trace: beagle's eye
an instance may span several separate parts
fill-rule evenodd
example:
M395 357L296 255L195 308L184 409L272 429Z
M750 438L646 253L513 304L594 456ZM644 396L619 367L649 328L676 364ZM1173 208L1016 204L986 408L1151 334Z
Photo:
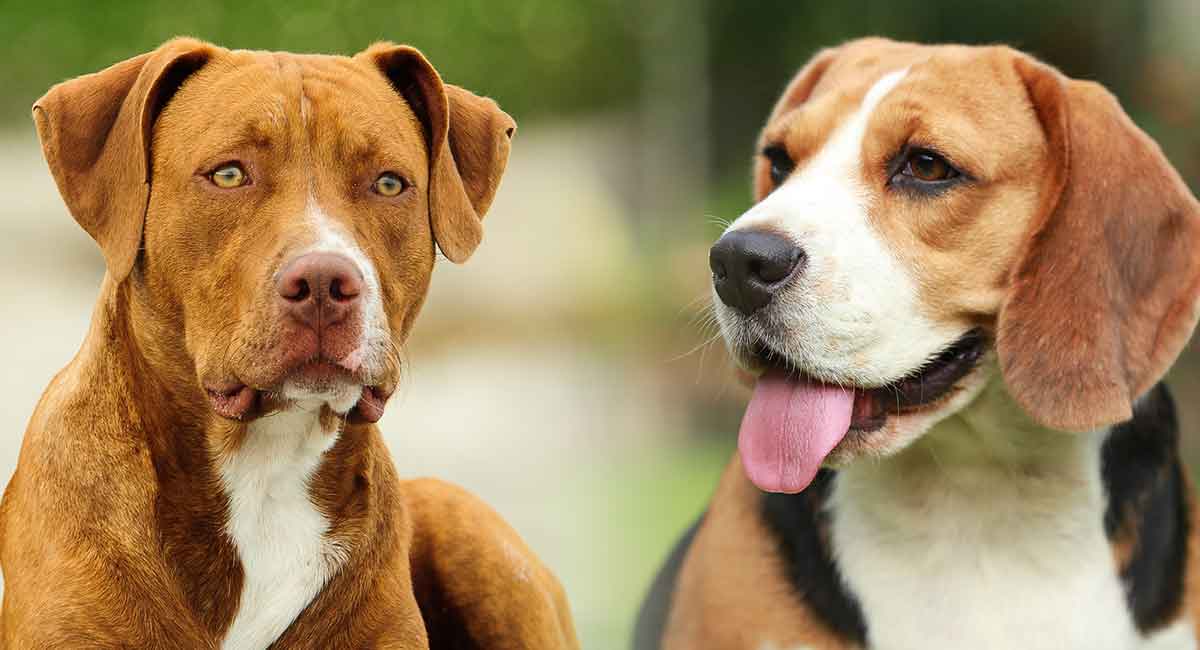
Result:
M214 185L223 189L232 189L246 185L249 181L249 177L239 163L227 163L222 165L209 174L209 178Z
M779 187L795 169L795 163L785 149L778 145L772 145L767 147L763 150L763 154L770 164L770 175L772 183L775 187Z
M401 177L391 172L385 172L378 177L374 182L372 186L372 190L379 195L387 197L393 197L399 195L408 187L408 183Z
M930 183L952 179L959 175L959 172L942 157L927 150L918 149L909 154L900 173L921 182Z

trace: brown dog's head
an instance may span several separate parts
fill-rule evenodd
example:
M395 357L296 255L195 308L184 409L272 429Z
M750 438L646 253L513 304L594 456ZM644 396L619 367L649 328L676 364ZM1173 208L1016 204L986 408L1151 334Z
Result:
M111 284L128 286L137 320L133 326L151 359L190 376L222 417L244 419L291 401L322 401L335 411L375 422L399 377L399 350L426 295L437 246L453 262L465 261L483 237L481 221L494 196L507 159L514 122L491 101L444 83L420 53L408 47L379 43L353 58L228 50L190 39L174 39L152 52L53 87L33 108L48 163L71 213L102 248Z
M895 452L968 403L994 376L1037 425L1081 432L1129 419L1132 402L1158 382L1186 343L1200 312L1200 206L1154 143L1131 122L1114 98L1097 84L1072 80L1025 55L1005 47L923 46L868 38L820 53L791 82L763 130L753 176L757 204L737 220L711 250L717 313L724 336L740 364L760 375L738 444L751 478L764 490L802 490L822 463Z

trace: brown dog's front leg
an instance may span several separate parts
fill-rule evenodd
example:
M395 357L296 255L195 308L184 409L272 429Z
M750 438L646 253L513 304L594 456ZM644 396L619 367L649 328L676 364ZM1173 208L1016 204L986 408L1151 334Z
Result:
M565 592L556 578L536 557L517 533L485 504L458 487L431 478L404 482L401 490L412 517L414 528L410 557L414 588L427 629L432 649L545 650L573 650L579 648Z

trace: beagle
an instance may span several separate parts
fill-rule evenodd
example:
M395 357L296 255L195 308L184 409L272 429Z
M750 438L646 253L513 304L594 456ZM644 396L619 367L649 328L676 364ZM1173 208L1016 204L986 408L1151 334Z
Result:
M80 352L47 388L27 427L17 467L0 504L0 562L4 576L0 647L261 650L267 648L494 648L555 650L578 647L566 597L556 578L502 519L475 496L437 480L400 480L376 424L401 376L401 350L428 291L437 248L452 262L465 262L482 239L482 223L504 172L515 123L494 102L444 82L424 57L411 47L380 43L353 57L229 50L191 39L175 39L148 53L53 87L33 108L46 160L70 212L99 245L108 269Z
M818 53L788 85L763 129L754 166L755 205L729 227L710 252L716 317L734 360L756 378L733 457L705 514L679 544L651 589L636 630L637 648L783 650L1196 649L1200 607L1200 559L1191 486L1178 454L1175 409L1161 380L1188 340L1200 314L1200 205L1153 141L1134 125L1111 94L1006 47L928 46L871 38Z

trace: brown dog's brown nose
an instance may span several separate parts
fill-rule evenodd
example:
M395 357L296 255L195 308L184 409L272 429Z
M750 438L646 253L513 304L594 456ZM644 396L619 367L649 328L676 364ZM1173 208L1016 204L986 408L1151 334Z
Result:
M301 323L319 330L341 321L358 306L363 283L363 278L356 264L346 256L336 253L319 252L302 255L288 263L280 273L276 285L278 296L284 312Z

